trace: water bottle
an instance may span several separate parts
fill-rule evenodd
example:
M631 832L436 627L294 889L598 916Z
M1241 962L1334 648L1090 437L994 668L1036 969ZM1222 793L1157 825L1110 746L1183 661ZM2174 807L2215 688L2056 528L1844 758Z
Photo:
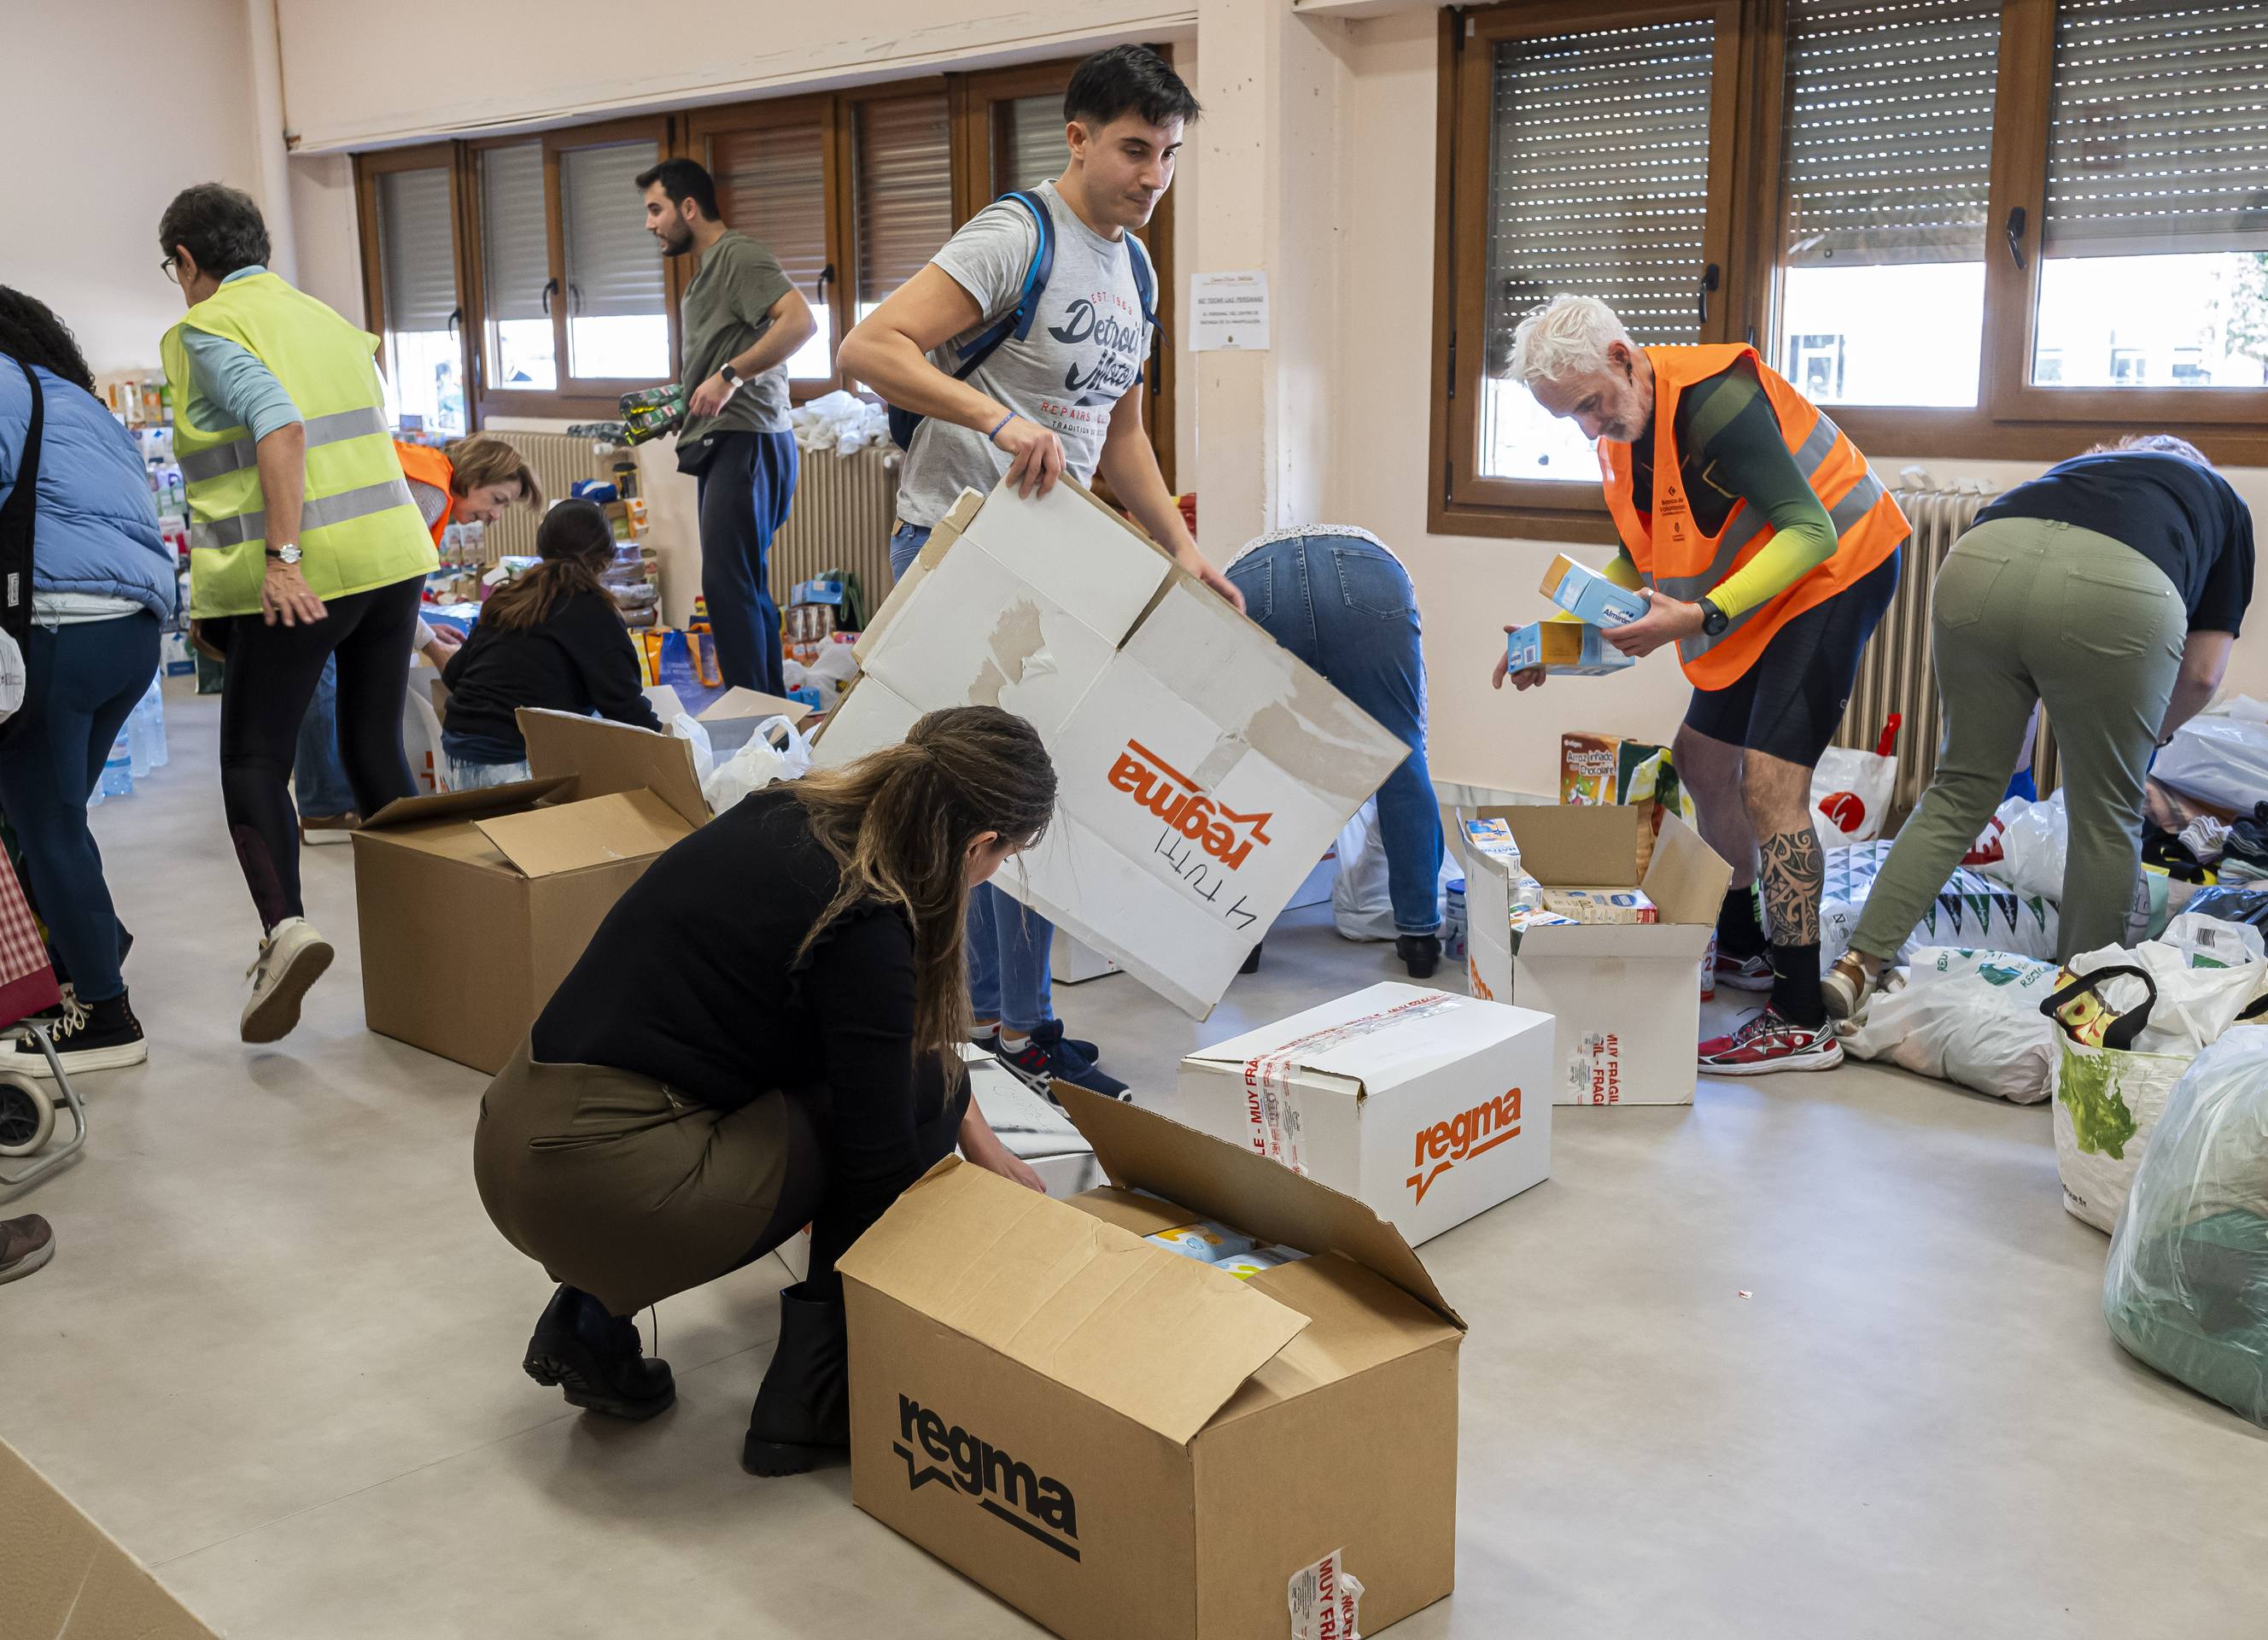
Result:
M151 765L149 758L145 713L143 703L138 702L129 714L122 730L129 750L129 775L136 779L145 778L150 772Z
M149 750L148 762L151 769L167 766L169 759L163 705L163 692L158 677L153 676L144 697L141 710L146 713L146 730Z
M133 791L131 757L126 732L122 728L114 741L102 770L99 788L105 797L131 797Z

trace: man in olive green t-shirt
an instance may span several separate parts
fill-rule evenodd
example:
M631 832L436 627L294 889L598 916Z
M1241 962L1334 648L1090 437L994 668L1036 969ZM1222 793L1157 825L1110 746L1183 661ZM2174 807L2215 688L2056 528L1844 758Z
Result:
M677 442L680 469L697 476L703 595L725 683L784 695L779 612L768 587L766 558L771 539L787 516L797 479L797 451L789 425L788 359L816 333L816 319L769 249L721 221L713 180L704 167L689 159L669 159L636 178L644 193L646 225L669 256L698 252L699 269L684 294L680 317L688 414Z

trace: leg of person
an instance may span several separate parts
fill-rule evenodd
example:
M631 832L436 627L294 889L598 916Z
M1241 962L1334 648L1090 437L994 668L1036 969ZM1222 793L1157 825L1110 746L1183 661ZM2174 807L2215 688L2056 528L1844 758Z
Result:
M1693 691L1685 719L1673 741L1672 756L1681 786L1693 795L1697 827L1705 841L1732 867L1732 875L1718 915L1715 979L1731 989L1767 991L1771 984L1767 938L1757 909L1756 886L1757 841L1743 792L1743 745L1755 698L1756 677L1754 670L1727 689Z
M423 595L422 580L409 580L368 590L337 603L355 606L336 640L339 745L358 813L372 816L391 802L417 794L418 788L402 747L402 724L415 634Z
M927 543L932 534L932 528L901 522L896 525L889 543L888 550L894 580L902 579Z
M1055 927L1045 918L988 883L974 892L992 896L1001 1018L999 1059L1008 1068L1036 1090L1048 1096L1057 1081L1113 1098L1128 1098L1127 1085L1098 1067L1094 1044L1067 1037L1063 1023L1052 1014L1051 964Z
M2038 698L2021 655L2039 552L2007 544L2036 532L2031 520L1987 523L1956 543L1940 572L1932 593L1933 666L1948 727L1932 780L1867 891L1866 905L1847 953L1822 979L1822 1001L1830 1016L1847 1017L1859 1011L1880 969L1892 961L1992 816L2007 785Z
M2144 779L2178 669L2188 624L2171 582L2148 559L2109 537L2068 525L2053 525L2026 646L2054 730L2066 802L2069 831L2058 942L2058 957L2124 942L2139 871Z
M120 1067L146 1060L146 1043L130 1007L120 967L120 926L87 818L88 771L100 763L156 670L159 633L156 617L143 614L53 628L33 625L26 645L26 701L35 704L21 726L0 750L0 804L15 825L33 894L44 911L50 942L72 977L73 999L56 1019L51 1034L66 1072ZM52 1075L45 1053L24 1041L5 1051L4 1062L41 1077Z
M344 843L350 838L354 799L339 752L335 720L336 665L335 657L327 659L298 736L292 778L303 845Z
M703 592L723 681L727 685L764 690L760 601L764 595L757 571L766 541L758 535L755 470L760 434L732 432L714 438L714 453L699 482L698 500Z
M1308 536L1301 546L1313 624L1324 676L1410 750L1381 786L1376 798L1399 956L1412 978L1431 979L1440 958L1440 871L1443 850L1439 801L1432 787L1425 753L1426 682L1416 596L1407 572L1390 553L1359 537Z
M771 542L789 516L799 474L799 454L792 432L784 431L757 434L752 465L753 551L751 562L757 636L755 661L762 680L753 686L773 696L784 693L780 614L770 587L768 559Z

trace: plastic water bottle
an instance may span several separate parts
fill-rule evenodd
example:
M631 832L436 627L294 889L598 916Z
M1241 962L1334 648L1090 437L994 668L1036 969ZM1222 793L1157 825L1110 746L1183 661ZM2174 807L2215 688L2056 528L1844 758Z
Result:
M151 769L167 766L169 757L164 717L163 693L158 679L153 676L139 711L146 713L146 732L149 751L148 761Z
M105 797L130 797L133 794L133 779L130 751L126 731L122 728L112 747L102 770L99 788Z
M144 703L137 702L124 725L123 732L129 749L129 773L135 779L145 778L151 771L149 757Z

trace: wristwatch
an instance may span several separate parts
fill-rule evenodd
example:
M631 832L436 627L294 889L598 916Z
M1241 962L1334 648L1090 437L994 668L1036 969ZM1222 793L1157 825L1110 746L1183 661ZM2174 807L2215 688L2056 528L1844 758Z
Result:
M269 559L279 562L288 566L294 566L300 563L302 557L301 549L295 543L286 543L279 547L271 545L266 549L266 555Z
M721 366L718 373L729 386L735 388L742 384L743 379L734 366L729 362Z
M1728 628L1730 617L1715 604L1705 594L1697 602L1704 615L1703 635L1712 638L1721 636Z

